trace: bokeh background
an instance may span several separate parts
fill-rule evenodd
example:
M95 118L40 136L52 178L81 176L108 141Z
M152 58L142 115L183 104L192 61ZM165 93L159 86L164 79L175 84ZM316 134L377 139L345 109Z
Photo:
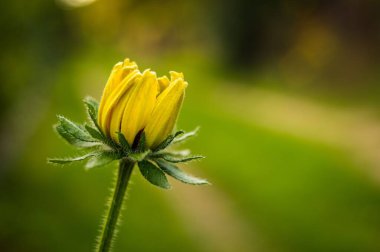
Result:
M92 251L115 170L115 164L85 172L82 165L62 167L48 165L45 158L72 155L75 150L60 140L52 130L58 112L82 123L86 114L81 99L88 94L99 99L112 66L127 57L136 61L142 69L151 68L161 76L171 70L182 71L190 84L178 127L187 130L201 126L200 136L185 145L208 158L184 167L188 172L209 179L213 186L193 187L170 180L174 189L167 192L154 187L142 179L136 169L115 251L282 252L358 251L363 252L380 251L380 14L380 2L375 0L300 1L216 0L203 1L71 0L1 1L0 16L0 119L0 251L8 252L51 251Z

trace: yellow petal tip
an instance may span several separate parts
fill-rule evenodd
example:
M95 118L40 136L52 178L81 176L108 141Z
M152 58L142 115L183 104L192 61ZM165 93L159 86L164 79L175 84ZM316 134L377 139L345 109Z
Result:
M171 77L171 81L173 81L177 79L184 79L184 76L182 72L171 71L169 72Z

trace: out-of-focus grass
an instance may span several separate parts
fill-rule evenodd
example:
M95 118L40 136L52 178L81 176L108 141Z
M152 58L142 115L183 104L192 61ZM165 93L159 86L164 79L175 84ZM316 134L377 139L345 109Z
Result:
M223 187L244 211L246 217L251 226L259 229L259 233L264 236L265 243L275 251L377 251L379 247L377 240L380 229L380 219L377 213L380 209L380 196L378 188L372 185L368 178L361 174L359 168L350 163L349 158L337 150L331 149L325 146L287 136L250 125L246 125L211 111L199 114L199 110L190 110L192 115L198 114L198 118L202 121L203 128L200 139L192 146L201 153L207 153L210 158L206 159L201 165L217 185L222 183ZM220 128L211 127L218 124Z
M253 124L243 123L239 118L222 110L224 101L216 100L213 93L224 80L215 68L200 59L192 58L184 60L169 58L160 65L148 60L140 65L146 66L150 63L162 74L164 69L184 71L186 79L190 82L188 94L179 123L179 127L189 130L198 125L202 126L199 137L185 145L208 157L196 165L208 179L235 201L247 223L259 236L267 251L380 251L378 240L380 232L380 191L351 161L349 156L336 149L262 128ZM63 68L62 73L51 93L51 106L37 130L20 151L18 158L6 174L0 189L0 251L88 251L98 231L99 219L104 210L104 201L108 196L114 165L87 172L79 165L64 167L47 166L45 162L47 156L62 156L71 154L73 150L52 134L51 125L55 120L54 113L62 113L76 120L83 120L85 113L80 100L85 93L98 96L111 66L106 63L96 64L99 60L80 58L82 65L69 63L67 68ZM204 251L203 247L191 238L162 190L152 187L135 171L132 187L115 251ZM198 169L191 172L197 175Z

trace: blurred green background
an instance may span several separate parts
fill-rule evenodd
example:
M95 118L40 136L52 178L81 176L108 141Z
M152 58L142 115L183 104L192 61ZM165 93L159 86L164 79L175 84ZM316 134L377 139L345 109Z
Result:
M86 117L81 99L88 94L99 99L112 66L126 57L136 61L141 69L150 68L162 75L171 70L182 71L189 85L178 127L187 130L201 126L200 136L184 145L208 158L184 167L189 173L208 178L213 186L193 187L171 180L174 190L166 191L154 187L142 179L138 171L134 172L123 221L114 251L176 251L225 252L259 251L280 252L361 251L380 251L380 14L380 2L375 0L351 1L283 1L225 0L219 1L55 0L14 1L1 2L0 27L1 31L0 90L0 251L92 251L115 170L115 164L86 172L81 165L62 167L46 165L46 157L69 156L75 151L58 138L51 128L59 112L81 123Z

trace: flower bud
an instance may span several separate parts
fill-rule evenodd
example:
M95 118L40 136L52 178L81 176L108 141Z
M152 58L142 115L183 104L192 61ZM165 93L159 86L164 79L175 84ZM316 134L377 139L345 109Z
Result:
M184 91L187 85L181 73L170 72L171 76L170 80L165 76L158 78L154 72L148 69L141 73L138 69L136 63L128 59L115 65L105 86L99 107L98 118L98 122L99 126L105 135L118 142L118 132L122 132L130 145L132 145L136 136L140 131L145 130L147 146L153 148L166 139L168 135L172 132L176 122L184 95Z

